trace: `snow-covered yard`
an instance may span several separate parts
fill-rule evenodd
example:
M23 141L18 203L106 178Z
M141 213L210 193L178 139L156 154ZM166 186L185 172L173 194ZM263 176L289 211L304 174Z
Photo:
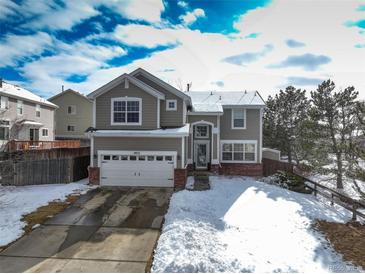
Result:
M21 221L23 215L30 213L54 200L58 200L62 201L66 199L69 194L82 194L89 190L91 186L87 185L88 180L85 179L80 181L68 184L54 184L44 185L22 186L15 187L15 186L0 186L0 246L4 246L22 236L23 232L23 228L26 224Z
M356 270L352 265L343 261L341 256L334 251L322 234L315 230L311 226L317 218L337 222L347 222L351 217L350 213L344 210L336 211L329 206L322 203L312 196L293 192L248 178L236 177L211 177L211 190L194 192L186 190L175 193L172 198L155 254L152 272L313 272L351 272Z

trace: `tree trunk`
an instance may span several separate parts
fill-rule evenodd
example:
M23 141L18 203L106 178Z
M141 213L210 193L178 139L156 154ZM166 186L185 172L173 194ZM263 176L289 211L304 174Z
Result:
M343 185L342 176L343 171L342 164L341 153L337 153L336 155L337 161L337 179L336 181L338 190L339 189L343 189Z

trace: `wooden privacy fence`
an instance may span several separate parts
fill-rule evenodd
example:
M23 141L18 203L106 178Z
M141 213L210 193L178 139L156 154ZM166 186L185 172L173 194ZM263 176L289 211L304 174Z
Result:
M6 159L0 162L0 184L7 185L24 185L47 184L70 183L87 177L88 173L87 169L90 162L90 151L89 147L82 147L80 148L59 148L46 150L20 151L12 153L8 153Z
M358 216L365 220L365 214L358 210L362 208L365 209L365 203L361 201L353 199L335 190L320 184L319 183L307 178L300 174L300 170L299 172L296 168L293 173L303 179L307 182L306 186L313 191L314 196L320 195L330 200L332 206L335 204L337 204L348 210L352 212L352 220L356 221Z
M286 162L274 160L266 158L264 158L262 159L263 167L263 175L265 176L269 176L274 174L278 172L278 171L282 171L293 172L294 166L295 165L287 162Z
M67 140L45 141L20 141L12 140L8 142L6 146L5 151L11 153L16 151L33 150L53 149L56 148L79 148L81 145L80 140Z

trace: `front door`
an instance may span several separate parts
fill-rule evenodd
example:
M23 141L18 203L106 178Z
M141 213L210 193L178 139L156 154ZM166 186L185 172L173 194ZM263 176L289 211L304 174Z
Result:
M198 169L206 169L208 168L209 156L209 142L201 141L195 143L194 156L195 167Z
M39 129L31 128L29 134L31 142L32 141L38 141L39 139Z

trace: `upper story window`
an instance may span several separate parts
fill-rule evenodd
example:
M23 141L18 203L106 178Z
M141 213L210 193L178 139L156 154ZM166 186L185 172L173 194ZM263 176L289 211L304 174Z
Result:
M8 109L9 107L9 102L8 97L4 96L0 96L0 109Z
M67 131L70 132L74 132L75 130L75 126L73 125L68 125L67 127Z
M141 114L142 102L141 98L136 98L127 97L123 98L112 98L111 119L111 125L141 125Z
M76 106L74 105L69 105L67 108L67 114L71 115L75 115L76 113Z
M36 117L40 117L41 115L41 108L39 104L37 104L36 107Z
M196 125L195 128L195 137L200 138L208 138L209 136L209 126L207 125Z
M232 109L232 129L245 129L246 127L246 109Z
M0 120L0 140L7 140L9 139L9 135L10 123L8 120Z
M23 101L21 100L17 100L17 115L23 115Z
M169 111L176 111L177 109L177 100L166 100L166 110Z

